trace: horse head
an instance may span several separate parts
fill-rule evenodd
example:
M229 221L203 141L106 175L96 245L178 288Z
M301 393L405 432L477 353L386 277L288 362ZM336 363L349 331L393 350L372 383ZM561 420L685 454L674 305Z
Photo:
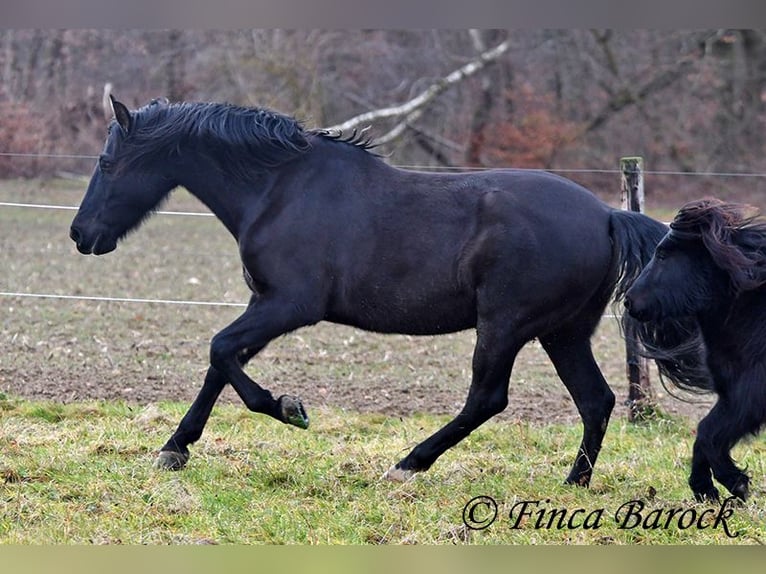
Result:
M177 184L168 174L160 158L141 153L140 142L140 123L142 110L132 112L123 104L110 96L114 119L110 124L104 148L98 159L84 197L70 228L70 236L81 253L100 255L114 250L119 240L132 230L138 227ZM145 108L168 105L158 99Z

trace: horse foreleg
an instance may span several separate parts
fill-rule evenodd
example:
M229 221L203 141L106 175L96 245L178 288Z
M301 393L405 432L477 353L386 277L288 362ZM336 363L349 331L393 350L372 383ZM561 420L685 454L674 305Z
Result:
M714 486L711 468L708 458L708 453L713 445L708 444L706 437L700 438L699 430L702 425L702 420L698 426L697 437L694 442L690 475L688 481L688 483L694 494L695 499L699 502L710 501L718 501L720 497L718 489Z
M720 497L718 490L713 486L711 475L734 495L743 500L747 498L749 491L749 477L736 466L730 455L731 448L748 432L746 411L741 418L734 415L734 406L719 399L712 409L699 423L693 450L692 468L689 480L689 484L693 491L696 500L701 501L707 500L718 501ZM743 405L746 410L749 405Z
M155 467L171 470L178 470L184 467L189 457L188 445L199 440L215 403L227 382L231 384L250 410L270 415L280 421L304 428L308 427L308 418L299 399L284 395L275 400L272 395L249 378L243 371L244 365L277 336L309 323L280 310L286 307L253 297L245 313L214 337L211 347L211 363L202 388L174 434L162 448L155 462Z
M167 470L180 470L185 466L189 458L188 446L200 438L214 405L227 382L226 378L213 367L209 367L203 386L173 435L161 449L155 461L155 467ZM249 349L239 355L240 364L244 366L256 353Z
M207 372L203 386L193 403L179 424L178 428L169 440L161 449L155 461L155 467L166 470L180 470L185 466L189 458L188 445L197 441L200 437L214 405L226 383L226 379L217 371L211 367Z
M254 298L249 306L241 316L214 337L211 343L210 355L211 367L223 374L243 401L249 410L270 416L282 422L307 429L309 423L308 418L301 402L298 398L285 395L275 399L269 391L261 387L244 372L239 358L244 352L254 356L275 338L303 326L315 323L318 319L309 319L305 309L292 303L272 296L271 298Z
M710 470L703 474L697 471L697 467L702 467L701 461L708 464L714 477L733 495L745 501L748 496L750 479L747 474L737 467L730 455L731 450L745 435L758 433L766 420L766 406L759 372L744 372L728 385L725 396L720 398L708 414L700 421L694 447L694 453L690 483L697 499L706 498L715 500L718 493L712 486L708 485Z
M479 328L473 362L473 377L466 402L460 413L449 423L430 437L416 446L408 455L385 473L383 478L394 481L407 481L417 472L425 471L447 450L459 442L491 417L503 411L508 403L508 384L514 360L523 343L512 339L502 332L489 329Z
M608 386L593 356L590 341L588 336L559 333L554 336L543 338L541 342L562 381L568 390L577 408L583 423L583 436L577 456L565 483L585 486L589 485L592 474L615 402L615 395Z

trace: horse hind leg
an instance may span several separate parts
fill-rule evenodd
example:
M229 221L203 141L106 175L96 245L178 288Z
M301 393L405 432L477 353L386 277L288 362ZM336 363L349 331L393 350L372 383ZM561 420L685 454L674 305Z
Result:
M590 333L560 332L541 338L541 343L553 364L559 377L565 385L574 401L583 422L583 437L566 483L584 486L589 485L595 465L615 402L615 396L607 384L593 356L590 341Z
M509 335L506 329L495 329L489 326L480 326L477 330L477 341L474 352L473 365L473 377L466 402L460 413L444 427L418 445L404 458L385 473L382 478L394 481L403 482L413 477L415 473L427 470L444 452L466 437L483 423L506 408L508 401L508 386L513 363L516 355L525 342Z

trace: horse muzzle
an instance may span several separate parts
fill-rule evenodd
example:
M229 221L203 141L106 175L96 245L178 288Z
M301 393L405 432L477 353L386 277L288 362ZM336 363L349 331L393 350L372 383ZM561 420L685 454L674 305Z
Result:
M624 299L624 306L629 315L633 318L639 321L644 322L651 320L653 315L650 307L647 303L646 299L635 295L629 290Z
M112 251L116 248L116 241L108 239L103 233L93 234L88 234L78 227L74 225L70 229L70 238L75 242L77 249L81 254L88 255L100 255L108 253Z

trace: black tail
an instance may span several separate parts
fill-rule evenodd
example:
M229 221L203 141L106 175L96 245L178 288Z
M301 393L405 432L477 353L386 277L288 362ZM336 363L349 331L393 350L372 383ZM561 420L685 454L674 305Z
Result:
M667 379L676 386L685 390L698 393L713 391L713 383L705 363L705 349L700 330L694 318L675 320L639 322L623 312L622 317L623 332L627 332L624 326L629 322L634 323L634 329L628 330L636 334L642 354L656 362L663 385ZM612 213L610 234L615 248L618 268L614 291L615 302L621 302L625 294L651 258L656 246L668 230L667 226L642 214L626 211L616 210Z

